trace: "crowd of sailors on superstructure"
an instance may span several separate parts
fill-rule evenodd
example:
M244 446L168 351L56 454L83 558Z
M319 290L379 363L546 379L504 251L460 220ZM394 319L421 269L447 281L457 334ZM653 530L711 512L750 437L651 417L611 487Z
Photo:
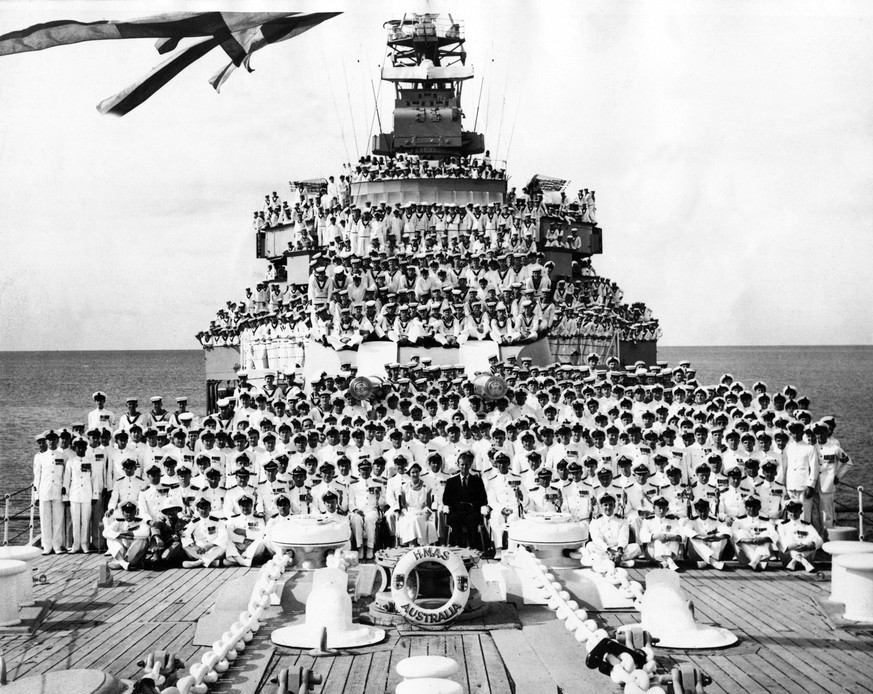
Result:
M33 465L44 553L108 551L121 568L258 563L278 549L270 543L270 527L296 514L323 514L350 524L353 547L366 560L380 547L434 543L469 544L490 553L505 548L507 524L532 512L567 513L588 532L587 558L627 565L643 557L669 569L690 562L722 569L728 557L759 571L772 561L809 570L828 527L835 525L835 486L853 466L834 434L834 417L813 418L807 401L791 385L773 393L760 381L750 389L727 374L714 386L701 386L687 362L670 371L666 366L599 369L593 354L586 367L560 366L537 368L527 360L492 363L492 371L508 381L507 396L494 401L477 396L462 367L432 366L428 360L388 365L390 386L373 402L356 401L347 390L352 374L314 377L311 390L269 374L262 389L251 385L242 371L234 397L221 399L218 413L195 417L182 397L171 414L155 396L150 411L140 411L134 397L119 417L106 407L106 394L97 391L88 420L39 434Z
M303 345L310 338L338 349L355 349L363 341L394 339L403 345L458 347L467 340L491 339L502 345L533 341L543 336L579 340L657 340L661 330L644 304L624 304L617 284L595 274L587 257L574 262L573 276L549 279L553 266L541 251L549 245L569 244L569 240L535 242L539 217L546 211L571 219L580 217L579 204L552 210L527 198L511 200L513 204L458 207L436 204L340 206L343 189L328 186L322 192L296 202L294 212L274 193L264 201L271 218L281 206L287 209L304 246L322 249L313 255L308 286L277 281L274 263L266 279L246 292L245 298L220 310L208 330L196 335L204 347L239 345L245 367L283 370L301 362ZM558 224L551 236L562 233Z

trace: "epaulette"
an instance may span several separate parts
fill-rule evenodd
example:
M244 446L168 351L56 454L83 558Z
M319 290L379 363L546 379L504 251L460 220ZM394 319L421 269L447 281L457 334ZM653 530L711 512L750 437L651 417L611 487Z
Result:
M737 520L739 520L744 519L748 517L748 516L744 514L739 516L738 515Z
M801 523L804 525L811 525L811 523L803 520L801 520Z
M790 520L786 519L784 520L782 520L780 524L786 524L790 522Z
M209 516L209 520L216 521L222 520L220 518L213 516Z
M534 486L536 487L529 488L529 492L531 492L535 491L541 487L537 486Z
M241 514L233 514L229 517L233 518L240 517Z

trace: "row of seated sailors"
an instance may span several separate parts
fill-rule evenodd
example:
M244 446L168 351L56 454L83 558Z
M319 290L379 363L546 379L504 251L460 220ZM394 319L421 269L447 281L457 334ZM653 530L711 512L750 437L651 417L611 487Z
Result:
M286 202L280 202L277 197L265 203L264 209L253 213L253 228L257 231L276 226L290 224L316 232L331 225L353 227L365 221L371 225L381 224L390 229L385 233L399 238L402 234L423 233L433 228L441 232L463 232L483 231L489 234L501 227L522 231L538 224L539 218L547 212L546 206L530 201L519 201L516 205L493 203L480 204L474 203L461 204L428 202L389 203L385 200L375 204L368 201L361 204L343 204L338 198L325 196L319 201L296 203L293 208ZM578 216L568 211L558 218L565 225L579 220Z
M656 490L672 498L680 506L702 494L720 503L723 516L735 515L745 496L756 495L766 500L765 514L775 518L781 511L781 503L790 498L785 483L789 459L778 450L762 461L763 453L752 453L745 459L733 458L729 467L723 467L720 454L708 454L705 461L691 468L704 452L689 448L680 457L638 453L632 459L632 443L618 450L593 447L585 454L561 444L535 449L535 437L529 431L522 435L522 446L515 453L502 434L491 441L476 438L463 444L430 442L428 427L421 427L419 437L404 441L407 429L391 433L391 447L376 454L382 448L364 444L364 429L354 431L355 444L339 446L339 431L328 427L325 444L320 445L316 436L314 448L305 433L295 436L293 444L287 430L279 437L267 430L261 447L256 428L232 436L236 449L214 448L215 435L207 431L201 436L202 449L181 448L185 440L184 432L174 432L174 444L127 447L123 433L116 437L121 445L110 451L100 447L84 448L71 457L60 451L44 454L50 469L59 455L63 471L61 500L68 500L75 490L70 482L80 483L80 468L87 467L88 496L113 488L113 480L124 482L130 477L126 490L141 488L143 470L156 472L163 487L171 488L194 477L193 490L211 472L224 487L241 471L263 483L271 467L283 481L290 481L290 470L300 466L312 478L320 464L339 468L341 480L353 479L361 462L375 461L380 475L387 463L389 475L395 475L400 461L420 462L436 471L454 471L461 455L470 450L477 467L489 471L504 458L511 467L511 473L526 489L541 475L554 473L562 485L575 480L591 504L602 491L640 489ZM847 456L834 471L824 466L819 484L834 485L824 476L843 477L852 465ZM45 497L50 490L44 489L35 470L35 486ZM116 507L119 500L115 489L108 508ZM804 480L799 484L791 483L792 490L803 491ZM148 437L152 444L161 440L154 431ZM563 501L578 502L574 492ZM587 512L575 515L590 515L593 511L590 505ZM674 509L676 515L687 515Z
M307 298L312 302L331 299L335 294L345 291L354 303L370 298L393 299L402 293L411 295L420 301L424 299L441 299L444 293L460 292L456 296L459 301L484 300L498 292L515 291L528 291L537 296L547 296L553 287L548 273L554 266L535 252L526 255L516 254L511 266L506 255L483 268L478 256L456 257L453 263L441 262L438 258L428 259L423 254L414 259L390 257L381 269L355 263L349 268L335 261L333 265L315 264L307 286ZM565 282L562 286L562 297L573 294L576 285Z
M371 559L378 542L378 524L383 521L393 541L402 545L428 545L445 539L454 504L446 489L448 476L435 465L431 472L423 475L418 464L392 478L371 477L371 463L361 465L360 478L344 482L333 479L331 464L322 465L323 479L308 481L304 469L296 468L289 483L278 482L271 468L269 478L257 488L249 486L247 470L237 473L237 485L226 491L215 486L218 476L212 474L205 489L186 495L183 488L161 490L158 468L152 469L152 486L140 492L138 501L126 500L117 504L124 517L115 519L107 512L103 533L120 568L138 567L147 549L132 542L156 536L162 539L151 548L159 554L155 564L188 558L187 567L209 565L225 551L230 562L251 566L265 551L276 552L270 541L271 528L296 514L317 514L350 524L351 534L363 558ZM823 541L815 529L801 520L802 503L790 500L785 503L784 519L761 513L763 496L741 495L738 508L719 501L719 517L713 517L713 503L705 494L689 500L690 516L674 503L676 497L653 485L637 484L623 490L600 485L596 514L579 510L591 507L591 497L598 488L584 489L584 482L571 481L555 486L547 469L538 474L538 485L528 490L509 470L507 456L485 475L483 504L479 512L495 549L505 547L507 526L532 511L543 513L563 512L569 514L587 531L589 555L629 566L642 554L641 543L650 559L675 570L684 544L688 543L687 555L721 570L728 545L741 562L761 571L778 556L790 569L799 565L812 572L811 560ZM174 557L165 553L175 543Z

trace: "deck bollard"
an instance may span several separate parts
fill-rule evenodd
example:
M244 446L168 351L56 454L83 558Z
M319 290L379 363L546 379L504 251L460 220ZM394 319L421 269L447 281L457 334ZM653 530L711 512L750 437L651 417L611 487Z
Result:
M24 561L8 559L0 559L0 626L12 626L22 623L19 614L18 587L19 575L28 571L28 566Z
M856 541L832 541L824 543L822 549L832 556L831 590L830 601L845 603L845 590L844 586L845 576L845 570L837 561L840 556L855 554L873 553L873 543Z
M19 607L32 606L35 604L33 589L32 563L41 556L41 551L37 548L30 546L6 546L0 548L0 560L16 560L25 562L27 566L26 571L21 573L17 577L18 601Z
M843 601L845 605L844 619L857 622L873 623L873 553L865 554L850 554L837 557L835 562L845 571L843 582Z

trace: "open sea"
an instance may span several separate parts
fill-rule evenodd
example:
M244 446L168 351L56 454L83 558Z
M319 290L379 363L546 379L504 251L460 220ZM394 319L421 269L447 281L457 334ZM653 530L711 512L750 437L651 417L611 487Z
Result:
M166 409L174 410L176 396L189 396L189 409L200 415L205 411L204 356L202 351L102 351L0 352L0 493L14 491L29 484L32 477L32 458L36 449L32 436L48 428L59 428L84 419L94 406L91 394L98 389L108 394L107 408L119 415L125 411L125 397L139 397L142 409L148 409L150 396L162 395ZM873 470L870 465L873 450L873 346L826 346L822 347L661 347L658 358L673 365L687 358L697 370L700 383L716 383L722 374L729 373L749 387L757 380L764 380L771 392L790 383L811 400L813 416L832 414L839 420L836 434L856 465L847 483L863 485L873 492ZM855 507L856 493L843 487L839 498ZM869 506L873 509L873 497L869 497Z

